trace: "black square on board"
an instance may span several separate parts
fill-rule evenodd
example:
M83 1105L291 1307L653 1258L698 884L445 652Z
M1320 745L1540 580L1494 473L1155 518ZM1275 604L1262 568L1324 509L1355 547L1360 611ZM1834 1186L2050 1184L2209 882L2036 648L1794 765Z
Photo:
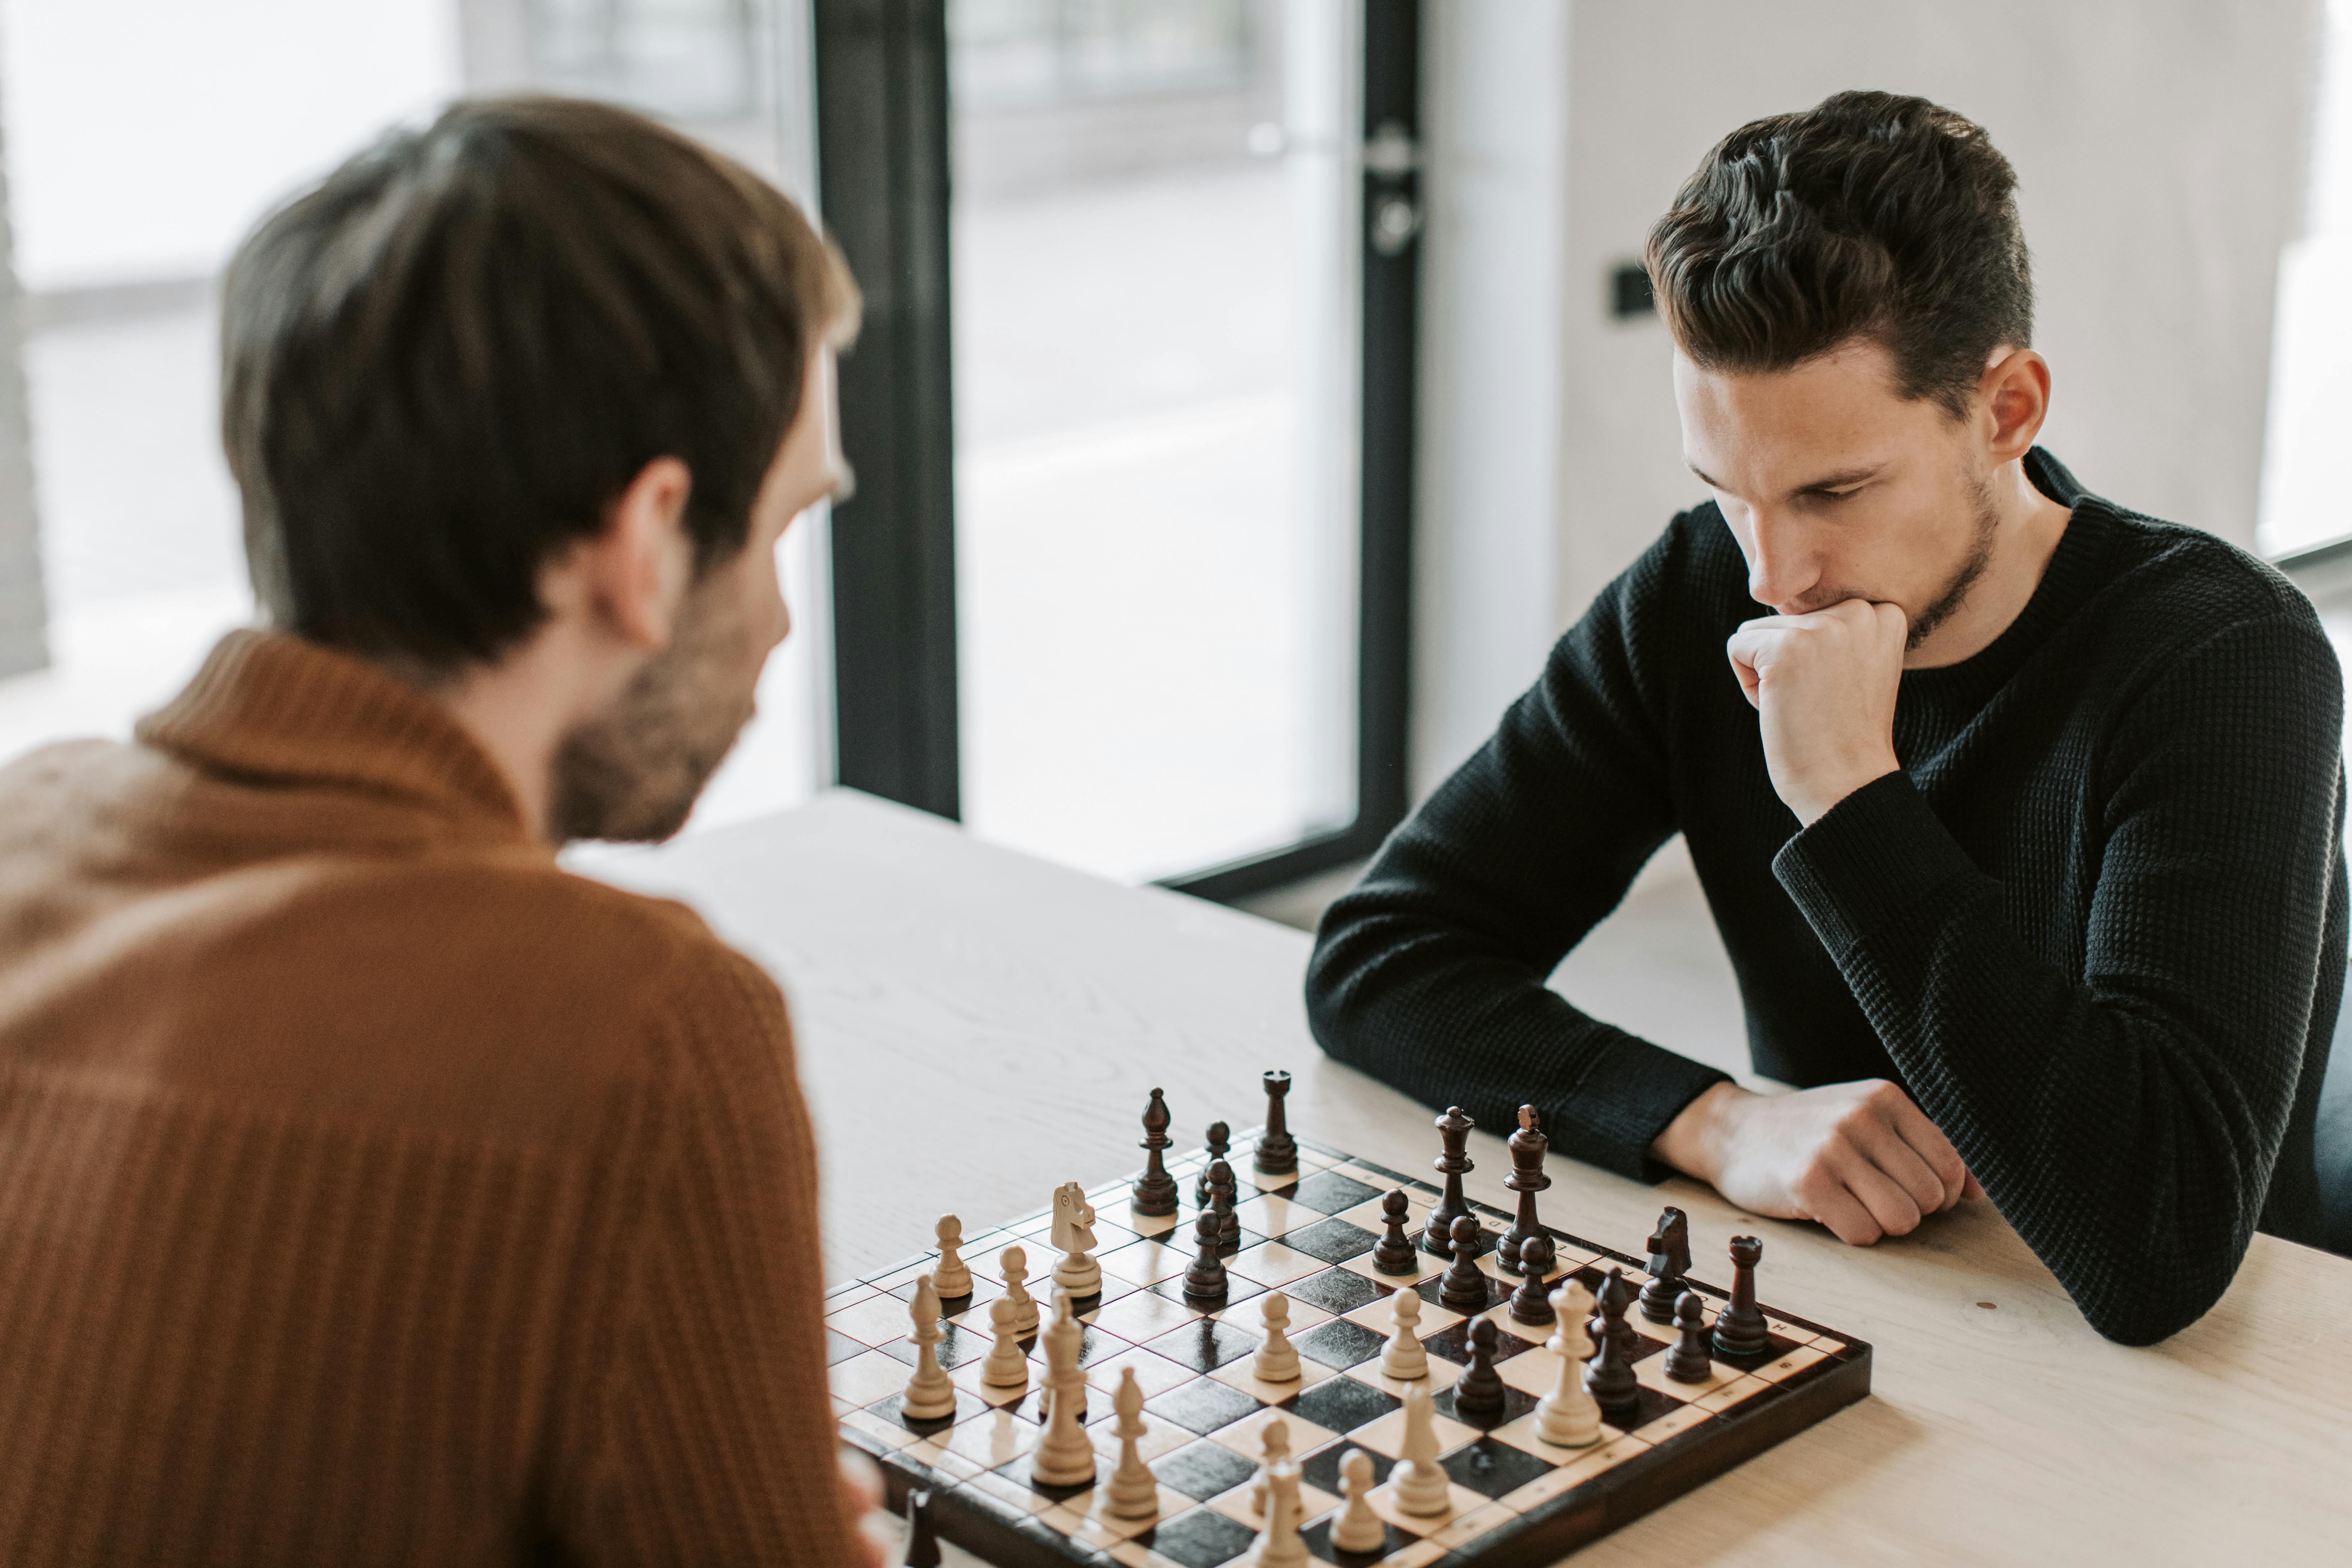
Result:
M1325 1215L1338 1214L1381 1196L1381 1190L1327 1169L1303 1178L1298 1184L1292 1201Z
M1636 1391L1637 1407L1616 1409L1604 1406L1601 1410L1602 1420L1624 1431L1631 1431L1682 1407L1685 1402L1673 1397L1645 1384L1638 1384Z
M1340 1466L1347 1452L1360 1446L1347 1441L1343 1438L1300 1460L1303 1479L1307 1484L1335 1496L1344 1496ZM1369 1448L1364 1448L1373 1466L1373 1483L1377 1486L1385 1482L1397 1461Z
M1152 1352L1205 1374L1255 1352L1262 1342L1259 1337L1223 1321L1201 1318L1162 1335L1148 1343Z
M825 1332L827 1365L831 1365L863 1352L867 1347L827 1327Z
M1014 1402L1002 1407L1034 1424L1044 1425L1048 1415L1047 1392L1041 1380L1037 1381ZM1086 1405L1080 1413L1081 1424L1088 1424L1113 1414L1111 1399L1089 1384L1080 1388Z
M870 1413L920 1436L932 1436L944 1433L957 1422L982 1414L984 1404L961 1388L956 1393L956 1410L952 1415L936 1420L918 1420L905 1415L900 1405L904 1394L894 1394L866 1407Z
M1384 1524L1386 1537L1381 1548L1370 1552L1340 1552L1330 1545L1330 1532L1339 1516L1336 1511L1331 1515L1303 1530L1301 1535L1309 1553L1319 1561L1334 1563L1343 1568L1367 1568L1412 1543L1416 1538L1406 1534L1392 1524Z
M1339 1218L1326 1218L1304 1228L1287 1233L1282 1239L1284 1245L1331 1265L1369 1253L1379 1238L1371 1233Z
M1472 1311L1472 1316L1507 1301L1515 1288L1482 1272L1481 1278L1486 1287L1485 1303ZM1412 1287L1427 1304L1454 1311L1462 1310L1446 1305L1442 1299L1444 1288L1444 1275L1437 1275Z
M1499 1408L1484 1412L1465 1413L1458 1408L1455 1398L1459 1387L1458 1384L1436 1394L1432 1405L1438 1414L1482 1431L1490 1431L1533 1410L1538 1402L1537 1396L1507 1384L1504 1386L1503 1403Z
M1488 1436L1479 1438L1440 1461L1442 1467L1455 1482L1490 1499L1499 1498L1556 1468L1550 1462Z
M1257 1534L1251 1528L1213 1509L1199 1507L1159 1525L1150 1532L1149 1549L1188 1568L1217 1568L1239 1556L1252 1545Z
M951 1371L964 1363L985 1356L993 1344L992 1334L974 1331L954 1323L941 1321L942 1337L935 1348L938 1363L944 1369ZM919 1348L910 1340L902 1338L878 1347L883 1352L910 1366L919 1363Z
M1391 1293L1391 1288L1381 1286L1363 1275L1336 1267L1283 1287L1294 1300L1307 1302L1337 1317Z
M1421 1342L1428 1351L1465 1367L1471 1363L1469 1338L1471 1323L1476 1320L1466 1319L1435 1333L1421 1337ZM1497 1333L1494 1361L1500 1363L1531 1347L1512 1336Z
M1200 1502L1236 1488L1254 1475L1258 1466L1251 1459L1205 1437L1161 1457L1150 1466L1161 1483Z
M1201 1310L1214 1310L1232 1306L1265 1293L1264 1288L1227 1269L1227 1289L1223 1296L1214 1300L1201 1300L1185 1294L1184 1277L1181 1274L1150 1288L1153 1293Z
M1256 1412L1261 1407L1256 1398L1215 1380L1201 1378L1147 1401L1145 1408L1150 1415L1203 1436Z
M1338 1318L1292 1338L1292 1343L1305 1356L1321 1364L1345 1370L1378 1357L1384 1351L1387 1338L1349 1320Z
M1282 1402L1281 1407L1325 1429L1344 1435L1402 1408L1402 1401L1354 1377L1343 1376L1325 1381Z

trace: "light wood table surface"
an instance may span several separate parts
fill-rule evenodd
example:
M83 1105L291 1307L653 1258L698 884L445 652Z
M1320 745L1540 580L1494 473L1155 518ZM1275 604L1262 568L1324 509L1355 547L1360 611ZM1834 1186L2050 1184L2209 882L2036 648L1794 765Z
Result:
M1321 1056L1307 1030L1300 985L1309 940L1297 931L1180 895L1117 886L981 843L940 820L843 791L806 807L656 849L597 856L582 868L619 883L685 898L781 980L793 1002L802 1070L824 1149L825 1276L834 1282L923 1250L943 1210L977 1227L1044 1205L1060 1181L1093 1184L1139 1164L1139 1115L1151 1087L1165 1088L1180 1148L1197 1145L1210 1120L1262 1121L1261 1071L1289 1068L1293 1130L1400 1170L1422 1170L1438 1151L1431 1110ZM1765 1302L1857 1334L1875 1344L1874 1396L1579 1553L1579 1563L2352 1563L2352 1262L2260 1236L2231 1290L2203 1321L2152 1350L2103 1342L1989 1203L1967 1205L1909 1237L1851 1249L1816 1227L1753 1218L1688 1181L1650 1188L1556 1156L1542 1209L1550 1223L1638 1254L1662 1203L1687 1209L1702 1278L1736 1230L1766 1237ZM1470 1195L1507 1205L1503 1142L1485 1129L1473 1136Z

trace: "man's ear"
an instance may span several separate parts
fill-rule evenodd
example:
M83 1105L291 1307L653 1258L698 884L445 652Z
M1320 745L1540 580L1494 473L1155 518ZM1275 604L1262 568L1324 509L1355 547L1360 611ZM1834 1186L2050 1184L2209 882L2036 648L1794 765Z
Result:
M1995 467L2021 458L2032 448L2049 410L2052 378L2047 362L2037 353L2029 349L1999 351L1985 370L1980 385L1982 417L1987 421L1988 455Z
M677 607L685 596L692 574L693 547L682 520L691 491L691 473L680 459L666 456L649 461L609 508L603 531L582 547L574 560L581 606L600 628L629 646L651 653L667 646L673 635Z

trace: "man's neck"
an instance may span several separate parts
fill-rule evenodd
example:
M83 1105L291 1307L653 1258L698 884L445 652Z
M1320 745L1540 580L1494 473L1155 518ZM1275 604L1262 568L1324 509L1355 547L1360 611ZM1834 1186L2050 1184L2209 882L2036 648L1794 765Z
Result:
M2043 494L2026 474L2022 460L2006 466L1994 481L1995 524L1990 563L1958 609L1903 660L1906 669L1939 668L1962 662L1986 648L2012 625L2035 593L2070 520L2071 510Z

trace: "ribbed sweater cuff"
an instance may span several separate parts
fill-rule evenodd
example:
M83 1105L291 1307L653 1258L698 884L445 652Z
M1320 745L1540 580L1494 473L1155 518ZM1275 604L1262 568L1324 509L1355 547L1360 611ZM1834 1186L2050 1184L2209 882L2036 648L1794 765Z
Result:
M1832 957L1842 957L1864 936L1951 879L1978 874L1972 862L1918 793L1906 773L1897 770L1854 791L1787 842L1772 860L1776 875Z
M1632 1179L1654 1183L1664 1179L1672 1170L1650 1156L1650 1147L1671 1121L1700 1094L1729 1075L1632 1035L1621 1034L1596 1061L1562 1106L1553 1111L1554 1142L1572 1151L1578 1158Z

